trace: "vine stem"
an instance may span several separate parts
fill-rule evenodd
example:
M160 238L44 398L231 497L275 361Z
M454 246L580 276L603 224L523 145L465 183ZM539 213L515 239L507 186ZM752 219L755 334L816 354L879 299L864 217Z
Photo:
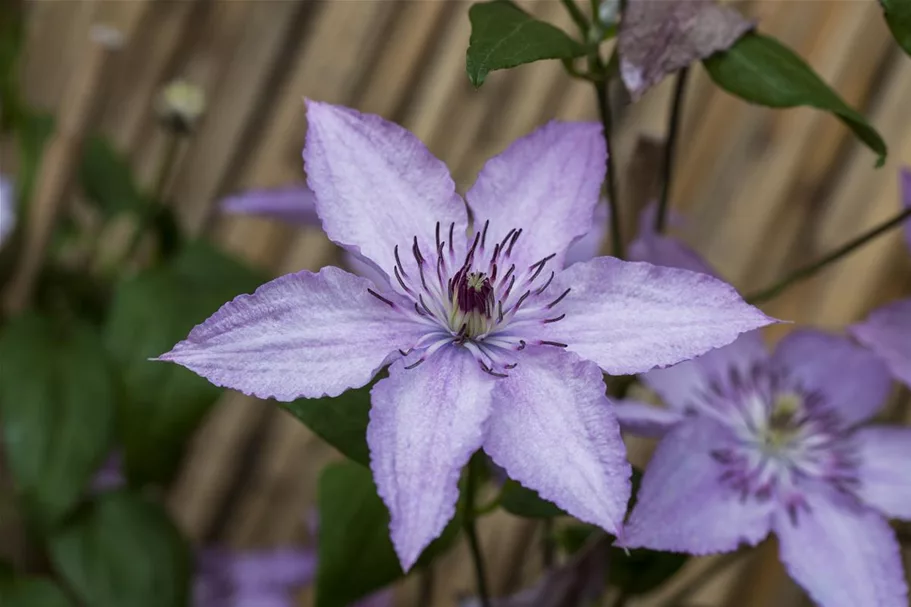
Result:
M683 100L685 96L688 72L688 68L683 68L677 75L674 93L669 113L667 136L664 151L662 184L658 209L655 218L654 230L658 233L663 232L666 225L668 204L673 175L675 151L682 114Z
M621 227L621 220L615 175L614 155L611 143L612 129L612 117L609 99L607 78L599 82L594 83L599 105L599 109L607 151L607 166L605 178L610 215L609 219L613 256L622 259L624 255ZM597 60L600 70L605 70L599 56Z
M476 528L475 497L479 472L478 468L483 462L476 456L470 460L463 499L463 524L468 540L475 572L478 595L481 607L491 607L490 597L487 584L485 566Z
M911 217L911 207L899 213L895 216L856 237L819 259L799 268L767 288L746 297L746 301L752 304L764 303L776 297L792 285L808 278L824 267L848 255L889 230L898 227Z
M681 607L686 600L705 585L710 582L718 575L742 559L746 555L752 552L748 550L742 550L735 552L726 554L719 557L689 582L669 597L662 603L663 607Z

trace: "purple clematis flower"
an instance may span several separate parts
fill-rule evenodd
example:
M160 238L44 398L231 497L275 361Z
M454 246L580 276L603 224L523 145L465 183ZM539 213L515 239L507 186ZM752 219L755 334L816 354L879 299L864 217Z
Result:
M872 312L867 319L849 328L849 332L859 341L873 351L887 364L895 377L911 387L911 299L903 299L884 306ZM906 208L911 208L911 168L905 168L900 174L903 203ZM911 252L911 221L907 221L905 228L905 237Z
M866 605L887 607L907 605L907 594L897 542L885 517L911 519L911 428L861 427L883 403L891 386L887 369L874 355L839 336L804 329L788 336L770 357L758 332L745 334L732 344L675 366L646 373L641 378L664 399L667 409L630 401L616 405L621 425L628 432L662 439L645 473L637 504L625 526L624 546L703 554L733 550L743 543L755 545L771 531L778 535L782 559L792 576L824 607ZM683 246L666 243L648 248L668 264L690 266L698 256Z
M13 183L2 175L0 175L0 247L3 243L12 232L16 224L15 189Z
M324 229L333 241L370 262L386 279L381 285L331 267L283 276L227 304L160 359L179 363L221 386L280 400L333 396L367 383L387 364L390 375L374 385L367 437L375 482L391 514L390 535L405 571L454 515L460 470L480 447L512 477L580 519L618 533L630 491L630 472L615 416L605 394L602 373L630 374L681 361L732 341L738 334L773 322L721 281L701 274L602 257L564 267L568 246L590 231L607 157L599 125L553 122L517 142L487 163L467 197L476 230L468 237L468 212L447 170L409 131L378 117L327 104L307 102L308 132L304 152L309 182Z
M842 337L804 329L785 338L770 357L757 331L743 336L733 344L677 366L644 374L643 379L669 404L662 417L650 416L645 405L625 405L626 428L654 435L666 433L647 468L636 506L625 525L623 545L702 555L735 550L742 543L755 545L773 531L778 537L781 558L791 575L823 607L905 607L908 599L898 543L886 517L911 519L911 429L861 425L883 404L890 387L889 373L874 355ZM641 415L635 418L628 407L641 409Z

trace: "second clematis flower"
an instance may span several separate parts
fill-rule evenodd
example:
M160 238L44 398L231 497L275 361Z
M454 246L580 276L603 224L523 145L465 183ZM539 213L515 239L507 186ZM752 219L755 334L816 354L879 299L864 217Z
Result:
M606 163L606 150L598 124L551 122L489 161L466 196L475 228L469 233L469 212L444 164L407 130L380 117L310 100L307 104L308 129L304 153L308 180L324 230L334 242L373 265L383 278L380 284L332 267L286 275L229 302L160 359L183 365L217 384L261 397L282 400L333 396L368 383L386 365L389 374L374 385L367 438L375 483L391 514L390 535L405 571L454 515L461 467L481 448L515 479L582 520L618 534L630 492L630 471L615 415L605 393L602 373L629 374L675 363L731 342L738 334L773 322L720 280L697 273L602 257L564 267L567 247L590 231Z

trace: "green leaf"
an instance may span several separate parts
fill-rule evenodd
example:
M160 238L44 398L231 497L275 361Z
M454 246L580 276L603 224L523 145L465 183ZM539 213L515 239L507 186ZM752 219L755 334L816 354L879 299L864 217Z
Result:
M585 55L587 51L585 46L571 38L561 30L550 24L537 20L511 2L504 0L474 4L468 12L472 28L467 57L467 73L474 87L480 87L490 71L510 68L544 59L571 59Z
M13 574L2 574L0 578L0 604L4 607L72 607L72 603L60 589L50 580L30 576L24 577Z
M77 514L68 526L49 539L50 555L57 570L83 603L96 607L181 607L188 605L192 565L190 547L162 508L125 490L100 495Z
M711 77L716 84L730 93L747 101L766 106L778 108L808 106L831 112L851 129L855 135L878 155L877 167L885 162L887 147L881 137L862 115L848 105L795 53L773 38L754 33L748 33L726 51L711 56L703 62Z
M335 398L309 399L301 399L280 405L306 425L316 434L352 460L365 466L369 466L369 454L366 437L370 406L370 385L359 389L350 390Z
M880 0L888 26L897 42L904 50L909 55L911 55L911 3L907 0Z
M318 490L319 526L318 569L316 583L316 607L345 607L354 601L390 584L404 576L389 537L389 513L378 495L369 470L354 462L341 462L327 466L320 477ZM423 566L453 545L459 533L460 523L457 516L444 530L440 537L428 546L417 563L417 567Z
M64 325L30 313L13 321L0 336L0 411L8 463L15 479L17 488L30 515L42 526L52 525L70 510L80 498L88 481L109 451L114 425L116 404L115 379L101 340L90 327L74 321Z
M543 499L533 490L524 487L516 481L510 479L504 484L500 499L501 506L508 512L517 516L528 518L550 518L567 514L551 502Z
M222 305L239 294L253 291L265 279L203 241L190 244L166 265L148 270L118 285L105 331L106 345L120 366L126 391L119 408L118 433L124 452L128 477L133 484L168 482L179 464L187 440L221 393L220 389L186 369L174 364L149 360L169 350Z
M144 207L146 203L140 189L135 182L129 162L108 140L98 136L92 136L86 142L80 167L80 179L83 190L87 197L96 203L106 218L125 211L138 211Z
M688 555L683 554L659 552L645 549L633 549L627 554L623 549L612 547L609 560L610 564L608 575L611 584L620 588L630 595L643 594L651 591L657 588L676 574L688 560Z

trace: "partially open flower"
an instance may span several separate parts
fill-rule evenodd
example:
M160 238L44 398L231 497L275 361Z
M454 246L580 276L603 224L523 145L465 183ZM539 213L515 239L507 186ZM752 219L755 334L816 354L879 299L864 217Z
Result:
M176 80L167 84L161 91L156 102L156 110L160 119L166 127L182 134L190 133L206 109L206 99L204 90L199 86L184 80Z

